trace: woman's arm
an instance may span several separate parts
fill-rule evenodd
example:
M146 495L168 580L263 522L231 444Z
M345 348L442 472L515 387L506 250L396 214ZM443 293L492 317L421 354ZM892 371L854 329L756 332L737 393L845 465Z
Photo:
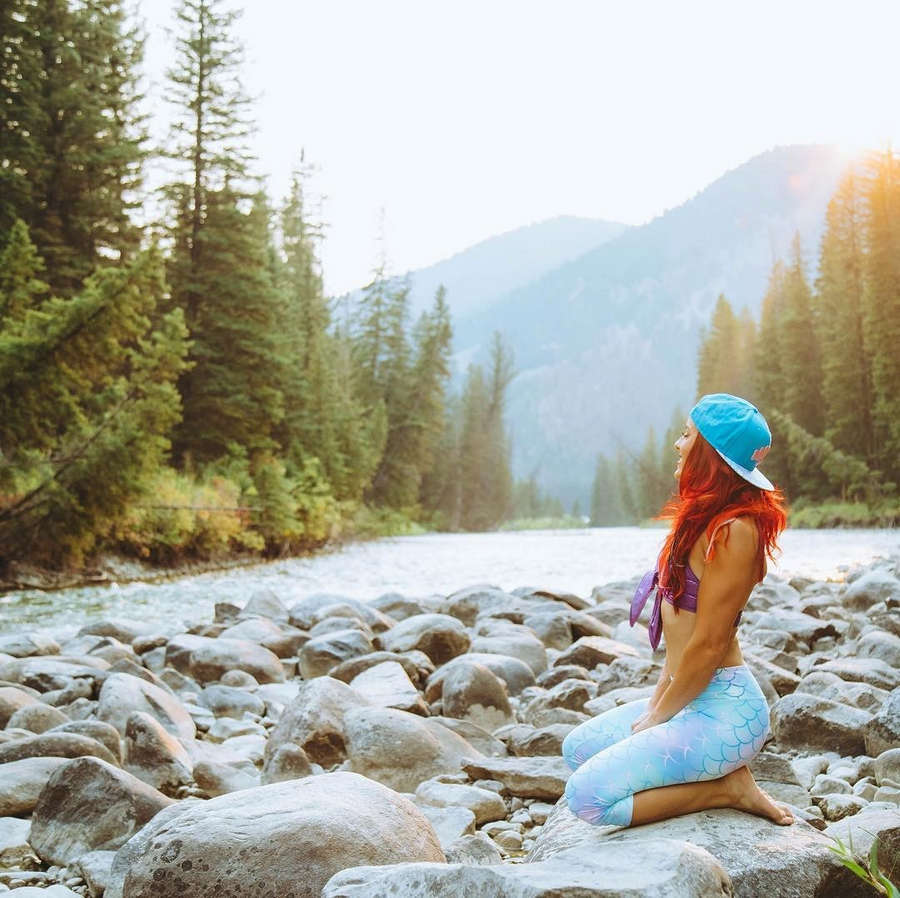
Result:
M758 536L754 521L739 517L732 524L729 539L718 547L714 559L707 563L700 585L694 630L686 646L676 673L654 706L648 725L654 725L668 720L702 692L727 652L733 636L733 622L743 607L756 580L757 548Z
M668 655L666 655L662 670L655 690L650 700L648 711L653 711L664 693L669 684L670 673L668 665Z

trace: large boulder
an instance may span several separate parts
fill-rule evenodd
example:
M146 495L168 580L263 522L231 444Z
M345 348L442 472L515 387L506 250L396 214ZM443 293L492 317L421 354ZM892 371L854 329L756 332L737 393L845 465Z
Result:
M250 674L260 683L285 682L284 668L278 656L262 646L248 640L213 638L187 634L181 634L167 642L165 658L166 664L202 683L218 681L229 670L242 670Z
M66 865L91 850L110 850L120 847L138 830L171 802L167 797L130 774L96 758L88 757L77 759L57 768L51 775L34 809L30 841L37 854L47 863Z
M589 860L602 851L627 852L657 839L670 840L674 850L683 839L712 854L730 878L735 898L792 898L796 896L815 896L819 898L863 898L870 893L868 887L842 866L830 848L833 842L804 821L797 819L791 826L779 826L768 819L733 809L716 809L692 813L634 827L592 825L574 816L563 797L553 810L539 833L527 858L529 862L542 862L558 858Z
M428 679L425 690L425 699L431 703L441 697L444 677L457 666L472 663L482 664L505 683L509 695L518 696L522 690L535 683L535 674L531 667L519 658L492 652L473 652L458 656L440 667Z
M892 748L900 747L900 687L893 690L875 715L865 726L864 737L866 754L875 757Z
M373 651L373 644L367 635L358 628L343 628L316 636L305 643L299 651L299 665L301 675L306 679L329 675L332 669L346 660L368 654Z
M33 810L44 787L52 774L58 767L69 763L69 759L57 757L30 757L0 765L0 817L29 813Z
M427 613L409 617L399 622L380 636L381 646L384 650L399 652L419 650L425 653L436 665L440 665L467 651L470 644L470 637L464 625L457 618L444 614L433 614Z
M865 754L864 729L873 716L869 713L837 702L804 693L792 693L780 698L771 708L772 732L779 747L817 751L836 751L845 756Z
M466 719L490 732L499 727L515 721L515 717L511 708L505 683L484 665L475 662L456 664L443 678L442 709L445 716Z
M900 686L900 670L894 668L879 658L867 658L845 657L830 660L815 666L814 670L831 672L850 682L863 682L880 689L891 690Z
M150 714L171 734L179 738L193 739L196 733L196 727L190 714L177 697L152 683L125 673L115 673L109 675L101 688L96 716L99 720L109 723L124 737L127 721L132 712L139 711Z
M567 650L560 654L554 662L554 666L573 664L592 670L597 666L610 664L617 659L626 656L639 657L638 651L631 646L617 640L599 636L586 636L577 640Z
M14 686L0 686L0 728L5 728L9 720L17 711L29 705L40 704L40 700L30 692Z
M890 600L900 601L900 580L889 570L883 567L876 567L861 574L849 584L841 597L841 603L847 608L854 611L864 611L873 605L881 601Z
M522 798L557 799L564 793L566 783L572 771L562 757L514 757L510 758L496 758L466 759L462 765L463 770L473 779L491 779L501 782L505 790L511 794Z
M140 711L134 711L127 720L125 735L124 768L135 776L167 795L175 795L179 787L190 784L193 780L191 759L182 744L173 736L152 716Z
M340 762L346 758L345 735L345 717L349 711L367 706L366 700L343 682L327 675L303 682L296 697L285 707L278 722L269 735L265 752L265 760L267 764L282 745L294 744L302 748L310 759L326 767Z
M352 679L349 685L371 705L396 708L427 716L428 708L419 692L402 665L394 660L387 660L363 670Z
M28 758L45 757L77 758L87 756L93 756L112 764L118 764L118 760L104 745L92 738L81 734L52 731L45 733L19 739L0 745L0 765Z
M422 898L460 898L465 895L480 898L644 898L651 895L660 898L733 898L727 873L710 853L685 841L670 839L651 839L629 846L601 848L592 854L564 854L542 863L499 864L474 862L441 864L429 863L410 863L350 868L335 874L322 891L322 898Z
M463 759L480 757L480 753L466 740L433 720L395 709L367 707L351 709L345 716L344 725L349 769L403 792L414 792L421 782L443 773L458 773Z
M0 654L4 654L19 658L23 658L31 656L56 655L60 654L60 646L54 639L39 633L21 633L0 636Z
M285 895L295 898L320 898L322 887L336 871L361 864L385 864L407 861L444 862L444 856L430 823L411 801L372 781L349 772L337 772L248 789L189 805L181 814L164 816L141 832L139 841L144 850L132 853L127 846L119 853L128 866L116 874L119 858L113 863L113 879L122 879L121 893L128 898L221 898L256 898ZM118 887L112 887L111 898L116 898Z

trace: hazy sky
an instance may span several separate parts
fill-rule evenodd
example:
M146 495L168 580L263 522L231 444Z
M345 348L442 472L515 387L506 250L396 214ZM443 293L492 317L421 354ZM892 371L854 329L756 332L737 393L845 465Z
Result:
M366 283L376 259L380 209L384 209L385 248L391 271L399 273L431 264L491 235L564 213L640 224L685 201L721 174L772 146L795 143L836 143L854 146L900 146L897 39L900 29L900 0L711 2L626 0L455 0L451 3L428 0L233 0L232 6L245 8L238 29L247 51L246 88L257 100L255 149L272 197L282 197L301 147L319 169L313 187L325 197L322 215L329 225L322 254L327 291L334 294ZM162 30L171 23L176 0L140 0L139 9L150 30L146 66L160 133L164 131L164 71L172 59L172 43Z

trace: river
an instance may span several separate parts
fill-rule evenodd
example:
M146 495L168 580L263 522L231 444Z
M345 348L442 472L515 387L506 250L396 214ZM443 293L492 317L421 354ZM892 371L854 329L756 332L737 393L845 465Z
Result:
M514 531L472 534L435 534L389 538L350 544L335 551L153 583L139 582L65 589L53 592L26 590L0 595L0 632L38 631L62 638L74 633L88 618L121 617L165 627L211 620L215 602L243 604L256 589L271 587L288 606L308 595L321 591L368 600L390 591L414 597L434 593L447 594L472 584L487 583L509 590L522 586L551 588L589 597L594 586L634 577L652 566L665 535L662 529L625 527L589 529ZM770 570L778 575L840 580L855 566L900 553L900 530L788 530L781 537L782 556Z

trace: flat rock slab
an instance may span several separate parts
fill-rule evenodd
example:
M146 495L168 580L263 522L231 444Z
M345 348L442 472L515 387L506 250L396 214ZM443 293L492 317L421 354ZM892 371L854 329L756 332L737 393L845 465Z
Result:
M563 855L541 863L503 864L490 865L415 863L357 867L341 871L330 879L321 893L323 898L443 898L577 898L729 898L733 895L726 873L708 852L687 842L655 839L628 846L600 847L590 859L584 854Z
M515 796L556 800L563 794L567 780L572 772L562 757L520 757L515 758L486 758L478 760L466 759L461 768L474 779L492 779L500 781L508 792Z
M674 846L685 840L714 856L730 877L736 898L798 898L863 898L871 893L870 888L842 865L830 849L834 842L802 820L787 826L780 826L764 818L731 809L717 809L693 813L633 827L601 826L589 824L572 814L564 799L558 803L542 828L528 857L529 862L545 861L559 856L591 858L600 850L625 851L628 847L646 844L646 840L671 839Z
M166 813L137 836L140 851L131 851L127 844L114 862L112 879L118 879L119 856L130 861L119 886L112 887L112 897L121 894L129 898L222 898L261 898L265 896L289 896L293 898L319 898L323 885L338 870L364 863L387 864L405 860L426 860L442 863L445 859L432 826L412 802L375 782L349 772L334 772L250 789L192 804L179 814Z

